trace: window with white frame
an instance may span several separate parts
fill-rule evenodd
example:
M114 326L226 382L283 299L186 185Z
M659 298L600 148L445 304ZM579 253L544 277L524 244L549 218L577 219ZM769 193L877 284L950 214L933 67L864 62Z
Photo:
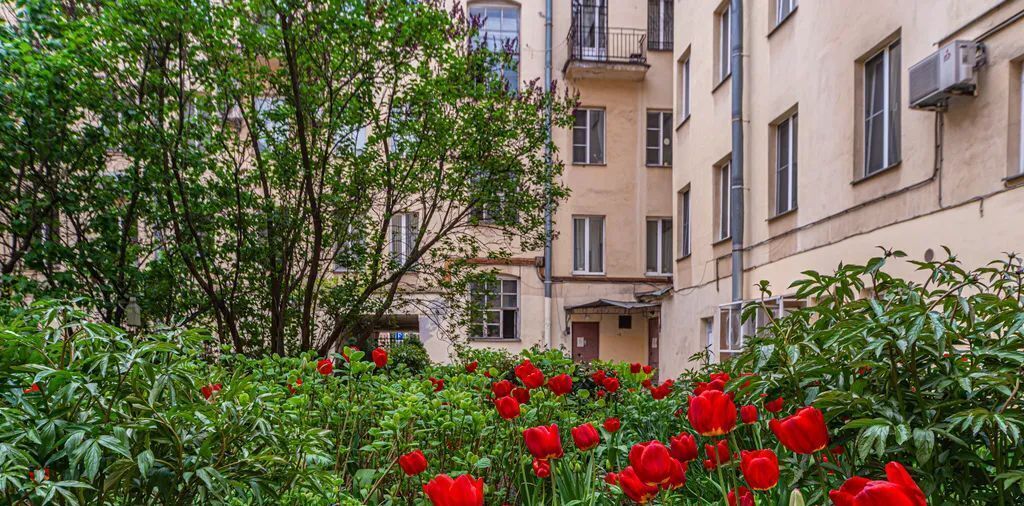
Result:
M671 50L673 42L673 0L648 0L648 49L653 50Z
M797 136L798 115L794 113L777 124L775 128L775 214L782 214L796 208L797 204Z
M701 330L704 336L704 340L706 348L709 352L714 353L715 348L714 335L714 317L708 317L700 319L701 325Z
M690 101L691 93L691 79L690 58L688 53L680 63L680 73L679 71L680 84L679 109L681 121L685 121L690 115L691 107Z
M395 214L391 219L391 241L390 248L393 261L399 264L405 264L408 260L414 249L419 231L418 213L413 212Z
M731 43L732 39L731 26L731 5L727 2L716 14L717 21L718 43L717 65L718 73L717 75L718 81L722 81L728 77L731 73Z
M605 113L604 109L576 109L574 113L573 140L573 163L580 164L604 164Z
M717 238L722 241L730 236L730 220L731 198L731 163L728 161L717 167L716 180L716 188L718 195L718 205L716 214L718 229Z
M471 337L477 339L519 339L519 280L500 278L496 280L470 284L470 300L474 307L474 320L470 327Z
M668 218L648 218L646 222L646 271L648 275L658 276L671 274L672 252L672 220Z
M479 18L482 24L478 33L476 43L483 44L494 53L509 51L512 61L506 65L501 65L495 70L501 74L511 90L518 90L519 72L519 9L513 6L491 5L474 5L469 7L469 14L474 17Z
M670 166L672 158L672 115L670 111L647 111L646 140L646 165L651 166Z
M864 175L867 176L895 165L900 159L900 42L897 40L866 60L864 66Z
M358 266L361 257L365 254L366 246L360 231L350 224L347 228L343 237L341 237L334 255L334 272L346 272Z
M719 306L719 335L717 346L719 360L726 360L740 353L745 345L747 340L755 336L765 327L771 324L775 319L782 318L787 314L804 306L804 301L795 298L779 296L765 299L728 303ZM747 319L743 320L746 315Z
M604 270L603 262L604 258L604 216L581 216L573 218L573 242L574 240L573 269L574 273L587 274L602 274Z
M1020 107L1020 115L1018 119L1019 127L1019 134L1018 173L1020 174L1024 174L1024 63L1021 64L1019 93Z
M783 22L796 8L798 4L798 0L775 0L775 24L777 25Z
M679 198L679 218L680 222L679 237L679 256L685 257L691 254L691 241L690 237L691 233L690 196L690 190L687 188L680 193Z

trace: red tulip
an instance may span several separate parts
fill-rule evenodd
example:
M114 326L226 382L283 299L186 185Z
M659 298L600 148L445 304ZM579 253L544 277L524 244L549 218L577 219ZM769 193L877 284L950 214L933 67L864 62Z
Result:
M47 467L43 467L45 468L37 469L34 471L29 471L28 475L30 480L37 482L47 481L50 480L50 469Z
M295 379L294 385L292 384L286 385L292 395L296 393L298 388L302 386L302 381L301 377Z
M685 432L670 438L670 449L673 457L685 463L695 460L698 456L698 450L696 440L694 436Z
M318 361L316 365L316 368L319 373L326 376L332 374L334 368L333 361L329 359L325 358Z
M526 387L532 389L541 387L544 383L545 378L542 372L527 359L515 368L515 374Z
M499 415L502 418L506 420L511 420L517 417L521 414L521 410L519 402L515 398L508 396L498 398L494 402L495 406Z
M462 475L454 479L442 474L437 476L425 485L423 489L434 506L482 506L484 502L484 484L482 479L476 479L469 475Z
M604 480L606 484L613 485L618 485L619 481L618 478L618 474L613 472L609 472L605 474Z
M428 378L432 384L434 388L434 392L438 392L444 389L444 380L432 377Z
M630 372L634 374L639 374L642 369L642 364L638 363L639 362L635 362L631 364L630 365Z
M686 482L686 473L688 465L673 458L671 461L671 470L669 478L666 483L662 484L662 489L671 490L684 486Z
M690 398L688 413L688 419L692 427L700 434L704 436L719 436L729 433L735 428L737 414L734 402L728 395L716 390L708 390L698 396Z
M641 381L641 385L645 388L650 389L652 386L652 381L649 379L643 379L645 380Z
M740 408L740 416L743 423L748 424L756 422L758 419L758 412L756 406L752 405L745 405Z
M378 347L371 352L371 356L372 360L377 368L383 368L387 365L388 361L388 354L387 350Z
M398 463L403 472L408 476L418 475L426 470L428 463L426 458L422 451L418 449L412 452L399 456Z
M927 502L924 494L903 466L897 462L889 462L885 468L887 480L871 480L861 477L853 477L849 479L837 490L833 490L828 494L835 506L926 506Z
M660 485L665 483L669 480L672 470L672 458L668 449L657 440L635 444L629 452L629 459L630 465L642 481L650 485Z
M705 444L705 451L707 458L704 462L704 467L709 470L714 470L720 465L724 464L730 461L733 456L726 440L720 440L716 445Z
M599 444L601 439L600 435L594 426L588 422L571 429L571 434L573 438L574 442L578 449L585 452L595 447Z
M30 387L23 389L23 393L25 394L36 393L42 391L37 383L33 383Z
M512 390L511 394L520 404L524 404L529 402L531 396L529 390L525 388L521 387L517 387Z
M471 374L475 372L477 370L478 366L478 361L474 361L465 365L465 370L466 372Z
M828 431L821 411L813 407L806 407L799 410L794 415L781 419L772 419L769 423L769 427L783 445L791 451L801 454L811 454L823 449L828 445L829 440Z
M620 387L620 382L618 378L612 377L608 377L603 380L602 385L607 391L611 393L615 393Z
M772 401L765 402L765 408L767 412L773 413L777 413L781 411L783 407L784 401L782 397L778 397L778 398Z
M645 374L649 374L653 371L653 367L649 365L644 365L642 368L642 369Z
M513 386L511 382L507 380L501 380L494 383L491 387L492 393L495 398L499 398L507 396L511 394Z
M753 494L747 487L740 486L737 490L730 491L727 497L728 498L729 506L755 506L755 502ZM739 496L739 500L737 501L737 495Z
M632 466L628 466L617 475L617 483L627 497L640 504L645 504L655 496L659 489L655 486L649 485L639 478Z
M771 449L761 449L763 450L742 451L741 456L740 467L743 475L750 487L755 490L767 490L775 487L779 479L779 466L776 454Z
M209 384L201 387L201 393L208 402L218 391L222 390L222 385L219 383L215 384Z
M672 380L667 380L660 385L651 389L651 395L654 400L659 400L663 399L669 395L671 391L673 384Z
M621 427L621 421L617 418L607 418L603 423L604 429L610 433L614 433L618 431Z
M532 463L532 467L535 475L539 478L548 478L551 473L551 467L549 461L545 460L538 459L534 459Z
M562 457L564 453L562 447L559 431L557 424L553 424L549 426L540 426L529 428L523 431L526 447L535 458L544 460L552 458L558 458Z
M606 377L606 373L602 370L598 370L591 374L591 378L594 383L598 385L601 385Z
M561 374L548 379L548 388L556 395L564 395L570 393L572 390L572 378L566 374Z

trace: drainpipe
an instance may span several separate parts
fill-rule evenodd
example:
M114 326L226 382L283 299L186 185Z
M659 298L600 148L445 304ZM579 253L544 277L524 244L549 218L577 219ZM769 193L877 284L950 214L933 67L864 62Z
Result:
M743 40L743 7L742 0L731 0L730 29L732 33L731 46L732 149L730 183L730 230L732 250L732 272L731 276L732 286L732 298L734 302L743 300L743 255L744 213L744 145L742 116L743 102L743 62L742 58Z
M549 100L546 109L546 125L547 129L545 151L546 177L545 230L544 263L544 340L551 349L556 348L552 326L552 216L551 211L553 203L551 197L552 173L552 154L550 145L552 141L552 107ZM545 0L545 76L544 90L548 93L552 93L552 50L553 44L552 27L552 0Z

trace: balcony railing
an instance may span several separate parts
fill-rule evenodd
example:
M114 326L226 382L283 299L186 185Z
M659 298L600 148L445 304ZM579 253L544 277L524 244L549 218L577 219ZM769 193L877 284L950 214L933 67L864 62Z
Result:
M647 30L624 28L612 28L608 27L607 3L603 2L596 3L574 2L572 19L568 36L569 54L569 61L579 61L636 64L647 64Z

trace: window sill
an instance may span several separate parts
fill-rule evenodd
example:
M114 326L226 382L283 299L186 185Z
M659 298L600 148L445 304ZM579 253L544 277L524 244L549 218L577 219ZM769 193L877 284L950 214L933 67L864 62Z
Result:
M673 165L669 164L645 164L645 167L653 169L671 169Z
M575 270L571 272L575 276L589 276L594 277L605 276L605 271L598 272L576 271Z
M523 341L519 338L482 338L470 337L469 340L470 342L493 343L519 343Z
M862 176L858 178L851 181L851 185L856 185L860 183L876 177L882 174L888 173L893 170L899 167L902 161L900 160L893 163L888 166L878 170L870 174Z
M670 273L648 272L645 272L645 276L647 277L654 278L669 278L673 275Z
M571 165L576 166L591 166L602 167L607 165L605 162L595 163L576 162L572 162Z
M731 77L731 70L728 74L723 77L713 86L712 90L712 94L715 94L726 82L730 81Z
M731 235L725 237L717 239L716 240L712 242L712 246L716 246L720 244L725 243L731 240Z
M687 253L687 254L680 256L675 259L676 262L680 262L686 260L687 260L691 257L692 253Z
M682 118L682 120L675 126L675 130L677 131L687 124L689 120L691 115L690 114L686 114L686 116Z
M1004 185L1007 187L1015 187L1019 186L1024 185L1024 172L1020 172L1020 173L1003 178Z
M767 222L771 222L781 218L789 216L795 214L798 209L799 208L795 206L790 209L780 213L778 213L766 219Z
M771 38L771 36L779 30L779 28L786 24L789 19L793 17L799 6L797 5L781 20L776 23L770 30L765 37Z

